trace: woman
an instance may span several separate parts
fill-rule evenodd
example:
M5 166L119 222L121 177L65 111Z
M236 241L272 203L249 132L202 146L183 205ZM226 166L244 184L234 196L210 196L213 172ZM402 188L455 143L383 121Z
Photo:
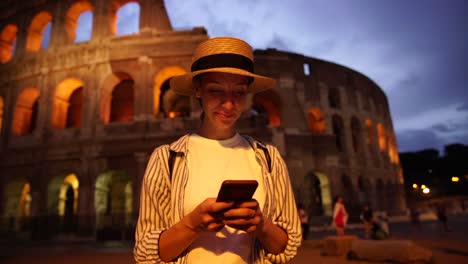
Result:
M286 166L277 149L271 145L265 146L249 137L239 135L234 126L246 107L247 95L272 88L275 84L274 79L253 74L253 54L251 46L239 39L219 36L203 42L196 48L192 61L191 73L174 77L170 82L171 88L178 94L196 96L203 109L201 126L196 133L186 135L171 144L158 147L151 156L142 184L139 219L137 225L134 256L137 263L266 263L285 263L295 255L301 242L301 228ZM235 205L231 202L216 202L216 197L221 184L225 179L253 179L258 181L259 185L252 199ZM173 169L168 163L171 151L177 153ZM270 158L269 163L266 152Z
M340 196L338 196L335 203L334 207L333 218L333 224L335 225L338 237L339 236L343 236L344 234L344 229L347 222L348 216L348 215L344 206L343 202L343 198Z

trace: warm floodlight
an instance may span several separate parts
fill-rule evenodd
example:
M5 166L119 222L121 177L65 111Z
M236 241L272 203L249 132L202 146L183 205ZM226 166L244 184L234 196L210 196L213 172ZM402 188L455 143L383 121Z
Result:
M423 193L425 194L429 194L430 193L430 189L426 187L426 188L423 189Z

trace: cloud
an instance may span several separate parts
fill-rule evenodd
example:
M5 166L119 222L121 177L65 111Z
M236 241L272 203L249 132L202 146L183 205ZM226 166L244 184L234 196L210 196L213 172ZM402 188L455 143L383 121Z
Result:
M407 131L396 132L398 140L399 152L405 152L416 151L424 149L428 149L430 148L439 150L443 149L444 141L434 132L430 130L405 130Z
M456 110L461 112L462 111L468 111L468 102L466 102L460 105L460 106L456 108Z

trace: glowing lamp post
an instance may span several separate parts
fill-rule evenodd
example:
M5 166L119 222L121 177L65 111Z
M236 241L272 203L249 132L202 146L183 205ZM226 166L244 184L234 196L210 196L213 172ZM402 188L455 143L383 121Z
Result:
M459 182L459 177L455 176L452 176L451 181L454 182Z
M422 194L429 194L430 193L430 189L426 187L425 187L422 192L424 193Z

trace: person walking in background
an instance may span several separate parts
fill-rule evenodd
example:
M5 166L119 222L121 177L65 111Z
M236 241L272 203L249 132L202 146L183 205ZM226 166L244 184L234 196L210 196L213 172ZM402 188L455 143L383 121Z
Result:
M343 203L343 198L340 196L338 196L335 203L334 207L333 218L333 224L335 225L336 231L338 236L343 236L344 234L344 229L347 223L348 218L348 214Z
M373 227L374 218L372 209L370 207L369 203L368 203L364 205L364 206L360 216L361 222L362 220L364 224L365 234L365 238L368 239L370 237Z
M442 229L442 230L447 232L451 230L449 228L448 226L448 222L446 210L445 206L442 203L437 206L437 217Z
M309 230L309 221L308 214L304 207L303 203L299 203L298 206L298 213L301 221L302 233L303 240L306 240L308 236Z
M254 74L253 48L241 39L229 37L216 37L200 43L194 51L190 73L173 77L170 81L170 89L181 95L194 96L202 107L201 124L197 131L183 136L171 144L163 145L155 149L149 160L142 184L140 198L140 208L135 237L134 257L137 263L275 263L286 263L295 256L302 240L300 222L287 167L277 148L271 145L265 145L248 136L238 134L236 124L247 107L248 95L270 89L275 86L275 79ZM223 180L255 180L259 183L252 199L238 203L217 201L217 195Z

